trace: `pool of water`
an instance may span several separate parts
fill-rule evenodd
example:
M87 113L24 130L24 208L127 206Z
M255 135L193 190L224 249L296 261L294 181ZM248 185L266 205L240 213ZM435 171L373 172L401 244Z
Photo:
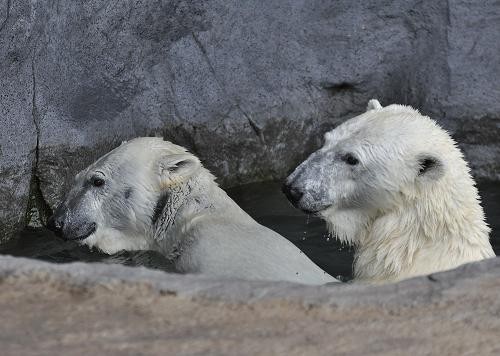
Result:
M265 182L245 185L228 190L229 195L245 210L260 223L276 231L290 240L309 256L313 261L330 274L345 280L350 278L353 255L352 248L342 245L328 234L324 223L319 219L311 216L307 216L291 206L281 192L280 182ZM158 253L150 251L124 252L112 255L107 255L72 242L61 240L49 231L42 228L29 228L19 233L18 238L10 241L0 246L0 253L5 254L35 258L58 263L76 261L118 263L135 266L139 265L169 271L173 271L172 267L166 259ZM497 255L500 255L500 182L481 182L479 186L488 222L492 228L491 241Z

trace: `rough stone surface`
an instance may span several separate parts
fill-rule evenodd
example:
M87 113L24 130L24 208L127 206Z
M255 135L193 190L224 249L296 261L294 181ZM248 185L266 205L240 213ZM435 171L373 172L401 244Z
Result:
M249 181L281 177L308 153L320 145L323 132L363 110L368 99L376 97L384 104L395 102L411 104L440 121L461 143L477 177L500 179L500 148L498 144L500 109L500 61L499 56L500 2L493 0L479 2L453 1L442 2L410 0L394 2L308 1L146 1L52 1L2 0L0 4L0 117L2 124L0 166L0 216L2 235L24 223L31 180L33 200L43 218L63 195L76 172L125 139L142 135L159 135L191 148L226 186Z
M9 238L16 229L22 228L25 224L25 215L27 210L33 166L36 156L37 133L32 110L34 81L33 83L32 58L34 50L31 46L31 37L34 30L34 24L30 22L30 11L24 11L22 4L12 3L4 0L0 2L0 148L0 242ZM16 21L11 20L15 12Z
M3 355L105 354L240 355L402 355L498 355L500 351L500 301L497 294L500 283L500 262L498 258L464 266L455 270L384 286L349 285L312 287L287 283L257 282L211 279L206 277L174 275L145 269L111 265L77 263L64 265L56 265L38 261L0 256L0 318L0 344Z

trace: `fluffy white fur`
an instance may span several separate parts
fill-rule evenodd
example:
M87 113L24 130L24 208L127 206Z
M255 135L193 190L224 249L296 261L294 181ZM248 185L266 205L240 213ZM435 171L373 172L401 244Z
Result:
M201 273L214 276L266 280L280 280L311 284L321 284L337 281L317 266L303 253L285 238L256 222L235 203L227 195L215 182L213 176L203 167L198 159L183 148L158 138L138 138L123 144L100 159L77 176L74 191L69 196L87 196L67 203L67 209L85 210L86 217L82 219L94 222L97 227L94 233L81 242L87 245L96 247L107 253L113 253L122 250L134 250L153 249L160 252L173 262L177 270L184 273ZM80 191L89 185L84 183L97 175L104 176L105 184L101 187L92 187L82 195Z
M479 196L467 164L452 138L432 120L410 107L398 105L393 105L383 108L377 100L370 100L367 112L348 121L326 134L324 146L305 161L288 177L287 182L304 195L296 206L305 210L314 211L326 221L329 228L339 239L355 246L354 276L356 280L377 283L393 281L453 268L462 264L495 256L489 241L489 228L485 222ZM345 159L347 152L357 158L360 163L348 165Z

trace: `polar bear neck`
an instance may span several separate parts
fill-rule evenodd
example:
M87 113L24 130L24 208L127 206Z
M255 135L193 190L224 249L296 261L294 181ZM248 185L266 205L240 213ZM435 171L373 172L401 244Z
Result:
M183 233L197 218L206 216L214 213L222 208L228 209L228 201L232 202L224 191L218 187L212 174L203 167L199 172L182 184L172 188L166 193L163 210L151 232L152 238L155 242L154 247L157 250L170 260L175 260L184 253L194 241ZM238 206L234 203L231 207L234 211L240 211L244 214ZM223 200L223 204L219 203Z
M410 277L453 268L462 264L495 256L488 239L489 229L484 220L484 215L474 183L467 170L455 175L449 174L437 184L416 186L413 191L402 192L397 208L389 211L379 211L358 233L356 240L356 249L354 267L355 278L360 281L381 282L395 281Z

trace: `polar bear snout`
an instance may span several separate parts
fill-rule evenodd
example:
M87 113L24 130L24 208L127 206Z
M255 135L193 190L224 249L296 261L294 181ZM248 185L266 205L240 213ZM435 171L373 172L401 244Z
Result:
M47 223L47 228L54 232L58 236L66 240L84 240L95 232L97 228L97 224L95 222L87 221L77 214L72 214L64 204L61 204L56 210L54 214L50 217Z
M58 216L52 215L49 219L47 223L47 228L52 231L58 236L62 237L62 230L64 226L64 221L62 217Z
M282 187L282 191L290 202L296 207L297 207L297 203L299 202L303 195L303 192L302 192L298 189L290 184L288 184L285 182Z
M293 206L309 214L314 214L326 209L333 204L326 200L322 191L316 187L311 189L304 183L297 175L293 181L288 178L282 187L282 191Z
M314 214L329 208L335 200L329 189L329 184L326 180L330 177L324 172L323 161L324 161L322 153L315 152L305 161L296 168L286 179L282 187L282 191L293 206L309 214Z

